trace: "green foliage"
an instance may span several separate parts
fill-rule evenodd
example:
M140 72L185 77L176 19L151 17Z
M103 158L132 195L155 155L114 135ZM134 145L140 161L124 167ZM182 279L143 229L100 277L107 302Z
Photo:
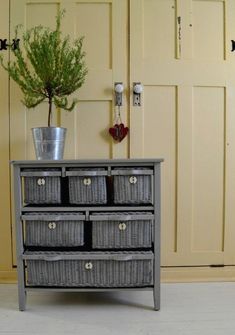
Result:
M78 38L71 44L69 36L62 37L61 29L61 20L65 11L61 11L56 18L56 29L54 30L41 26L37 26L27 30L23 34L20 44L23 44L24 54L21 47L11 51L16 58L4 66L2 57L0 57L1 64L8 72L10 76L20 87L23 93L23 104L28 108L33 108L45 100L48 101L49 106L48 121L48 127L51 123L51 118L52 104L70 112L75 106L78 100L74 99L70 105L67 97L81 87L84 82L87 71L84 60L85 53L82 50L83 38ZM15 38L18 38L19 25L15 30Z

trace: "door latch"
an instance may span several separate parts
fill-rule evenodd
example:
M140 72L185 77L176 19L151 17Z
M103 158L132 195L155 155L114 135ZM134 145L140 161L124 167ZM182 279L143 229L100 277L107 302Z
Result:
M134 82L133 85L133 106L141 106L141 94L143 91L143 87L141 83L139 82Z
M123 83L121 82L116 82L114 83L115 99L115 106L122 106L123 102L122 104L122 94L124 90Z

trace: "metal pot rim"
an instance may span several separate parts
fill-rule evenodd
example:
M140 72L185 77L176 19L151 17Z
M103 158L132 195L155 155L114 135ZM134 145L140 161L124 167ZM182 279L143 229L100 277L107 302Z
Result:
M51 126L53 127L47 127L44 126L40 127L35 127L31 128L32 130L35 129L66 129L68 128L61 127L57 127Z

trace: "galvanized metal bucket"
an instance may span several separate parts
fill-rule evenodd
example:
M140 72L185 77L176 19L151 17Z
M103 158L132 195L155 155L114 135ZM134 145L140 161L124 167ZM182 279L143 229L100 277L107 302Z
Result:
M67 130L66 128L58 127L38 127L36 128L32 128L36 158L39 160L58 160L63 159L64 148L66 132Z

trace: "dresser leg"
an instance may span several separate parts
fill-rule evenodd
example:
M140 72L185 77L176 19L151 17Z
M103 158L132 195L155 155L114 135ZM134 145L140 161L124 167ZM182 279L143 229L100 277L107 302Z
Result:
M27 296L25 290L19 290L18 299L19 297L19 310L21 311L25 311L26 307L26 300Z
M154 306L154 310L158 311L159 309L160 311L160 287L154 287L153 294Z

